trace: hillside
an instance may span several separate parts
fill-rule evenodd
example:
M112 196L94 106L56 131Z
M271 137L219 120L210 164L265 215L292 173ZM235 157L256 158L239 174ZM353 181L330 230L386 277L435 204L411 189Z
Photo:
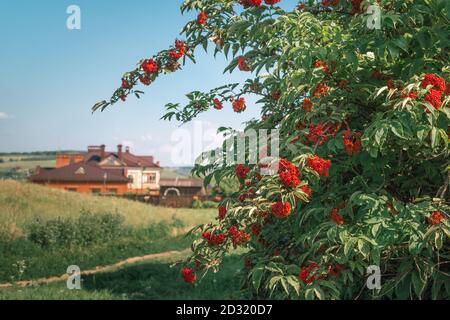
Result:
M27 183L8 180L0 181L0 226L10 225L14 224L20 227L24 224L35 218L50 219L58 217L75 217L79 216L82 210L87 210L93 213L119 213L125 217L125 223L134 226L148 225L156 222L173 220L174 218L182 220L187 225L192 226L197 224L209 222L214 218L215 210L178 209L164 208L128 200L116 198L110 198L67 192Z
M130 258L161 254L167 258L179 260L187 254L186 249L190 247L194 237L185 235L187 231L196 225L209 222L215 219L216 209L175 209L159 207L123 199L73 193L11 180L2 180L0 184L0 255L2 263L0 265L0 285L10 281L31 280L59 276L66 272L67 266L76 264L83 270L97 269L98 266L112 265ZM171 269L168 263L151 262L151 265L168 274L175 282L179 283L179 268ZM182 256L172 257L172 251L183 253ZM51 286L39 286L40 290L51 290ZM176 296L177 286L170 295ZM121 215L125 220L118 219L117 214ZM7 292L0 290L0 297ZM148 274L143 275L138 282L144 279ZM161 278L161 287L166 279ZM15 294L14 289L8 293ZM233 264L239 262L238 258ZM118 273L125 272L120 269Z

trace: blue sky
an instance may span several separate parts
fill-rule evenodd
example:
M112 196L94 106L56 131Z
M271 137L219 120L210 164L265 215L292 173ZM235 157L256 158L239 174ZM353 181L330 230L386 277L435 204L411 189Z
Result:
M222 56L214 58L199 51L196 64L188 64L182 71L159 78L153 85L145 89L146 93L142 99L131 98L125 103L120 103L103 113L91 114L90 108L97 101L107 99L120 82L121 75L134 67L137 61L171 45L184 24L195 16L191 14L182 16L179 9L182 0L131 0L127 1L107 0L17 0L0 2L0 38L1 42L0 59L0 85L2 94L0 102L0 152L77 149L84 150L88 144L106 144L110 150L120 143L128 144L136 153L153 155L165 165L173 165L170 154L174 144L170 136L179 127L178 123L159 120L164 112L164 105L169 102L183 102L185 94L193 90L207 90L216 86L244 79L245 74L221 75L228 62ZM198 118L202 127L211 130L223 125L239 128L242 122L259 115L259 109L250 102L245 114L234 114L228 104L222 112L212 111L204 114ZM81 8L81 30L66 29L67 7L74 4ZM283 0L283 5L290 9L296 6L296 0ZM193 130L193 125L186 125L186 130Z

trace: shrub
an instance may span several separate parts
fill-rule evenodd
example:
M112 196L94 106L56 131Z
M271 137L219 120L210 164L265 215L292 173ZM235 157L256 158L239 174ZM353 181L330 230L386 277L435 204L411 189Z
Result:
M208 201L194 200L192 204L192 208L197 209L204 209L217 208L219 204L213 201Z
M103 109L134 94L138 96L142 93L135 89L139 82L148 85L161 75L181 69L180 56L193 60L196 47L203 46L206 50L211 39L214 43L214 53L233 58L225 71L249 72L246 82L229 84L204 92L191 92L186 105L169 103L163 119L187 122L209 109L218 112L227 103L240 113L246 110L246 95L257 94L263 117L247 122L247 129L278 129L280 140L280 170L271 176L261 176L260 164L249 163L227 166L214 162L197 165L193 173L205 177L205 183L233 176L240 180L241 188L221 203L227 212L218 223L199 227L202 237L193 243L193 256L186 263L192 280L197 277L190 273L218 269L218 263L232 248L247 247L245 287L250 296L257 298L326 299L384 298L395 299L450 299L449 264L449 173L450 81L449 1L443 0L304 1L294 10L286 11L272 5L275 1L243 1L185 0L181 10L202 12L201 18L188 23L183 30L184 42L178 40L170 51L164 50L144 61L141 67L125 74L129 85L117 89L109 100L97 103L92 110ZM378 265L384 276L381 290L369 290L366 286L366 271L370 265ZM369 28L372 17L364 14L370 6L378 3L383 14L382 31ZM229 140L240 134L230 129L220 128ZM224 143L223 157L230 151ZM262 154L259 160L267 160L267 155Z
M203 202L201 207L204 209L216 208L218 207L218 203L217 203L213 201L205 201Z
M158 239L165 238L169 237L171 232L172 228L167 222L161 221L160 222L152 224L146 228L143 229L137 232L142 232L146 236L152 239Z
M197 209L198 209L202 208L202 201L200 200L194 200L192 203L192 208Z
M43 247L54 246L61 246L78 245L85 246L94 243L112 240L120 235L125 231L123 225L124 218L118 214L93 214L84 210L77 219L65 218L58 218L45 221L41 219L37 219L27 227L28 235L29 240Z

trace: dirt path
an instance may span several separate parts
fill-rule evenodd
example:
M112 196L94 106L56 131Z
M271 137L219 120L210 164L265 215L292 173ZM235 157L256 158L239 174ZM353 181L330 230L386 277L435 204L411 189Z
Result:
M187 254L191 249L186 249L182 251L170 251L161 253L153 254L137 257L130 258L126 259L114 264L105 266L98 266L93 269L82 271L81 274L83 276L91 275L99 273L111 272L123 267L131 265L142 262L150 261L160 259L168 258L176 255L180 255ZM37 285L48 284L56 282L66 281L69 277L68 273L58 277L41 278L41 279L21 281L13 283L0 284L0 289L5 289L15 287L25 287L33 285Z

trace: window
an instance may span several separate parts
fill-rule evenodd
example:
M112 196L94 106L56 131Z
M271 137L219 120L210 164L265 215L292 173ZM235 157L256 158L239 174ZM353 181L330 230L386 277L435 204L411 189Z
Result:
M85 169L83 167L81 167L79 168L75 171L76 176L77 175L84 175L85 173Z
M100 194L101 193L101 189L99 188L92 188L91 191L92 194Z
M128 175L129 182L132 183L134 182L134 176L132 175Z
M66 188L66 191L73 192L77 192L77 188Z
M108 193L113 194L117 194L118 193L118 189L113 188L111 189L107 189Z
M143 183L155 183L156 181L156 174L154 173L147 173L143 175Z

